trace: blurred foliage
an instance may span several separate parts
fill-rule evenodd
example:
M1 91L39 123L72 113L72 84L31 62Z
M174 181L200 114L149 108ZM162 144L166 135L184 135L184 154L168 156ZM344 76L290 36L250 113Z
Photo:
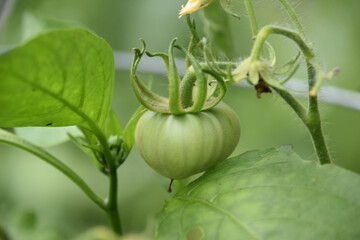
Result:
M54 169L28 154L4 145L0 145L0 224L14 240L32 239L26 226L36 228L32 233L34 239L70 239L93 227L107 224L106 216L69 181ZM138 37L145 38L150 51L165 51L172 37L179 37L179 43L184 45L188 42L189 35L184 18L178 20L178 10L186 1L170 0L105 1L95 0L18 0L10 18L0 34L0 48L4 49L17 44L23 40L26 15L30 13L36 17L60 20L87 27L107 40L113 49L128 52L134 47L139 47ZM357 77L360 73L359 63L360 41L360 2L355 0L322 0L314 1L306 0L299 2L294 0L289 2L296 6L296 10L305 26L307 37L312 43L322 63L329 68L339 66L343 71L328 84L360 92L360 82ZM257 149L292 144L296 152L304 159L314 159L315 155L306 129L286 104L274 94L264 95L260 100L256 99L255 90L236 87L231 87L224 101L234 108L240 118L242 133L239 145L233 155L252 149ZM126 234L143 232L147 225L151 225L153 217L162 207L165 199L172 197L166 192L168 180L157 174L146 165L137 152L136 147L119 171L120 212ZM360 172L360 112L326 104L321 104L321 110L330 149L336 164L356 172ZM85 156L71 142L47 149L75 169L101 196L105 196L107 180ZM129 72L117 71L113 107L123 126L138 107L137 101L130 88ZM240 14L241 19L228 18L234 39L235 47L232 58L246 57L250 51L252 42L251 31L244 9ZM271 23L275 24L285 22L285 26L293 28L286 14L279 12L280 5L275 0L270 1L254 1L260 25ZM285 61L296 51L291 43L274 36L271 40L277 52L280 62ZM166 82L163 76L155 76L154 89L158 88L166 89ZM203 29L199 19L199 13L195 13L198 29ZM305 78L305 72L295 77ZM32 223L25 219L34 219Z

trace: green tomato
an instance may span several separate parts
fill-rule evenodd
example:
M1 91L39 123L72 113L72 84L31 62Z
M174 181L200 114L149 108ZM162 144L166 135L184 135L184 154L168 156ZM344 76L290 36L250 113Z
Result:
M235 112L223 102L214 107L208 110L197 113L189 113L181 115L176 115L157 113L152 111L148 111L142 116L137 125L135 133L135 142L140 153L144 160L155 170L162 175L174 179L183 179L190 176L204 171L216 164L219 161L226 159L233 151L237 145L240 135L240 124Z

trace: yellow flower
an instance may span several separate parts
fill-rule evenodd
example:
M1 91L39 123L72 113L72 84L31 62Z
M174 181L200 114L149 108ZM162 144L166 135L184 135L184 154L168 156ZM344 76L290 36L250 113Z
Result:
M185 6L182 5L182 8L179 13L179 18L183 16L183 15L190 14L207 6L214 1L212 0L189 0Z

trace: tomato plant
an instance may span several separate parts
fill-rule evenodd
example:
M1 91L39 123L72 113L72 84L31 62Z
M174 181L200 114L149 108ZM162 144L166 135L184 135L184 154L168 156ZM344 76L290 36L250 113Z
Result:
M78 24L40 18L28 11L22 15L22 30L13 30L22 41L9 40L0 56L0 198L0 239L75 239L197 239L298 239L358 239L360 220L360 180L359 175L335 165L324 130L319 101L329 99L333 104L335 95L332 91L320 93L323 85L338 74L339 68L326 69L291 4L286 0L279 0L254 7L253 0L189 0L177 16L176 11L153 12L163 23L172 20L179 26L170 28L171 35L180 34L180 38L172 38L166 52L149 52L148 48L162 49L169 42L166 35L151 32L156 25L149 26L142 9L147 4L156 5L156 1L134 1L130 3L101 1L102 6L83 0L98 15L104 4L108 6L105 17L111 13L114 4L119 4L122 14L115 13L123 20L110 25L124 29L117 42L99 30L103 38ZM81 190L79 196L68 187L59 187L50 180L57 175L34 164L37 158L54 167ZM129 50L135 43L127 38L139 29L146 40L141 39L142 47ZM280 24L262 24L264 9ZM298 141L306 142L313 154L306 160ZM32 209L16 216L20 199L26 199L26 206ZM306 87L298 90L294 76L307 78ZM249 20L251 33L239 24L247 20L240 17L245 10ZM167 193L166 179L175 182L174 193ZM18 155L3 143L25 151L29 155ZM353 90L345 93L355 103L359 97ZM121 123L131 109L132 115L125 127ZM10 14L0 14L0 28ZM289 121L289 110L293 111L298 120ZM129 52L123 53L114 50L118 44ZM136 14L125 8L126 4L135 6ZM136 24L141 22L140 26L128 28L124 23ZM12 4L1 4L0 13ZM293 45L285 47L282 40L288 41ZM292 122L300 125L288 130ZM80 0L71 2L81 8ZM158 58L164 62L165 68L161 68ZM32 178L39 179L33 188ZM242 139L239 145L240 121ZM239 85L251 88L240 90ZM0 48L4 37L0 35ZM140 219L141 224L131 224ZM85 195L90 201L81 200ZM151 9L159 11L159 5ZM277 137L287 139L279 142ZM268 145L261 144L267 139ZM160 88L166 85L167 91Z

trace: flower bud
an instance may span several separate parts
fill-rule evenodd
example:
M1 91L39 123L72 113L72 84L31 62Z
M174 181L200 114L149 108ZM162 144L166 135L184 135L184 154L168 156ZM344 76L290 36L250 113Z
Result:
M183 15L190 14L207 6L214 1L212 0L189 0L185 6L182 6L182 8L179 13L179 18L183 16Z

